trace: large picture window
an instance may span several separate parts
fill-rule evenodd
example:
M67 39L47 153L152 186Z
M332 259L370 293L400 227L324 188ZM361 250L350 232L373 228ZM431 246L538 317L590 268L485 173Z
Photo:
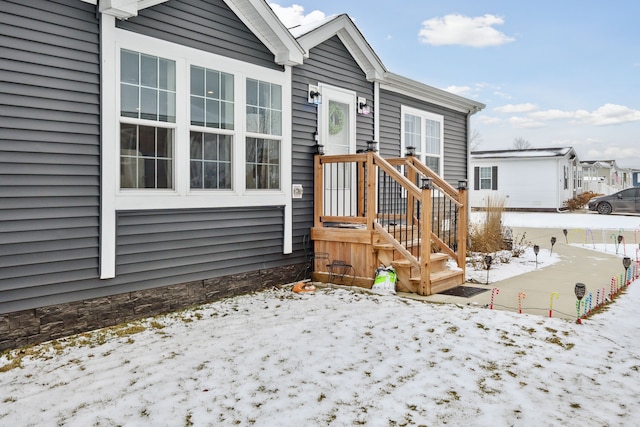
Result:
M407 147L414 147L416 156L426 165L439 175L443 173L443 116L403 106L402 109L402 115L401 152L404 153Z
M283 254L292 252L291 141L292 66L278 63L272 66L249 55L245 59L221 55L120 28L115 17L102 13L101 18L101 119L101 177L100 184L101 208L100 277L104 279L115 277L117 213L121 211L184 210L276 206L284 209Z
M119 190L150 190L167 189L191 196L204 195L206 191L224 191L231 195L243 195L244 191L267 190L282 190L283 101L283 74L278 72L247 71L249 67L227 61L200 61L199 56L184 58L179 51L168 50L160 55L149 54L144 47L139 51L121 48L119 52ZM204 66L207 62L215 64L214 68Z

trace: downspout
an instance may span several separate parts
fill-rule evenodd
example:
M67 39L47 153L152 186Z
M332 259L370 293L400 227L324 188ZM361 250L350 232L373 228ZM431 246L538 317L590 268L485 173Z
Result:
M380 111L380 104L379 100L380 84L378 81L374 81L374 114L373 118L374 122L374 141L376 141L378 145L377 149L380 153L380 121L379 117ZM402 155L399 156L402 157Z

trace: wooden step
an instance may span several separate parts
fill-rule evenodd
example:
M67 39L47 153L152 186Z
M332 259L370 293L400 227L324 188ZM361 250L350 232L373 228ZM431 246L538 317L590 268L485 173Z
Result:
M395 250L395 246L390 243L383 242L381 243L374 243L372 247L376 250ZM408 249L409 248L416 247L420 245L420 241L419 239L408 242L402 242L403 246Z
M441 253L433 253L430 255L431 269L432 273L440 271L447 270L447 262L450 258L449 255ZM404 258L399 259L391 261L391 265L397 268L401 268L414 265L412 263Z
M432 272L430 277L431 281L431 294L442 292L460 285L464 283L463 277L464 275L462 270L443 270L445 271ZM410 277L411 286L409 287L419 289L421 278L419 277Z

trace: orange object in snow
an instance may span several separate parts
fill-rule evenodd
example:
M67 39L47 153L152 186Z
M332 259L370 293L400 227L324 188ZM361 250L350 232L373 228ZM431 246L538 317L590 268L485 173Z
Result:
M297 282L293 287L293 292L299 293L306 292L310 292L315 291L316 287L312 284L306 284L303 282Z

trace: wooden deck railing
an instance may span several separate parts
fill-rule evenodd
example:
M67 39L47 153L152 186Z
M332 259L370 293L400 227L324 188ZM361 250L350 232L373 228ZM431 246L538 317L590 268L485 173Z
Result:
M428 283L430 254L434 251L441 251L452 257L464 271L467 233L467 197L465 188L456 189L445 181L414 157L385 159L373 151L350 155L317 155L315 159L315 185L314 228L335 227L376 231L422 273L423 283Z

